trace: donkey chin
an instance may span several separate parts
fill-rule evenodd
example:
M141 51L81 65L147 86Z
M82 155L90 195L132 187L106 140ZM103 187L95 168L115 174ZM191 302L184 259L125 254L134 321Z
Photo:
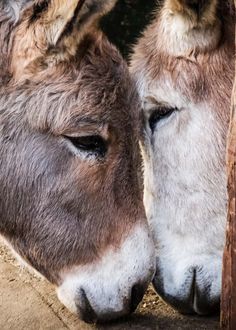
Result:
M104 255L95 262L81 266L75 266L70 269L61 271L57 276L58 280L54 281L58 297L62 304L66 306L71 312L75 314L82 320L87 323L107 322L127 315L133 313L142 299L149 285L153 278L156 267L154 248L147 226L136 226L121 245L119 248L109 248ZM1 237L3 241L11 250L13 254L21 266L25 268L31 273L45 280L44 275L22 258L5 238ZM48 279L52 275L49 270Z

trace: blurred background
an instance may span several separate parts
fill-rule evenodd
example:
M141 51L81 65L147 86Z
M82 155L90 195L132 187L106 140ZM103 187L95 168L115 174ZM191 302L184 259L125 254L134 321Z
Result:
M106 17L102 21L102 27L104 31L107 35L110 40L118 47L127 60L128 59L132 46L135 42L151 19L153 10L158 1L159 0L119 0L113 11Z

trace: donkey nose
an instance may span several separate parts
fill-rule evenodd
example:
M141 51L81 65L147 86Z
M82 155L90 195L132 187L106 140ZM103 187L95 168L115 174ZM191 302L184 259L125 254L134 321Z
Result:
M98 317L91 305L88 299L84 289L82 289L81 288L80 293L81 291L80 304L77 304L77 309L81 319L85 322L88 323L96 323L98 319Z
M165 301L169 304L180 313L185 314L212 315L211 314L218 313L220 305L220 295L212 293L213 280L212 282L206 281L202 275L202 269L203 268L199 267L189 269L188 275L183 282L180 288L175 291L177 292L172 291L171 293L165 292L164 287L162 281L158 277L154 279L153 283L155 288L157 292L162 298Z
M200 276L201 272L201 268L194 268L193 271L193 279L188 301L188 304L192 310L193 313L196 313L200 315L205 315L214 314L219 312L220 304L220 297L218 296L212 297L210 293L211 287L212 286L207 283L202 285L202 281Z
M211 287L208 283L203 285L201 277L199 279L199 273L201 273L201 268L192 268L192 280L191 285L189 288L189 292L186 299L180 300L179 303L177 299L176 304L176 308L184 314L192 314L196 313L200 315L208 315L216 313L219 311L220 302L219 297L214 297L214 298L210 296L210 291Z
M142 284L138 283L132 287L130 294L125 298L123 300L123 306L121 310L110 309L110 311L105 313L96 312L88 298L88 297L84 289L80 289L80 298L77 304L77 311L80 317L84 322L89 323L94 323L108 321L116 318L120 315L126 315L134 312L142 299L144 295L147 288L147 284Z
M154 245L149 233L147 224L135 227L128 237L122 243L119 249L110 248L100 259L92 263L81 266L75 266L61 273L61 282L57 289L57 293L60 300L68 309L75 313L86 322L91 323L110 321L129 314L133 312L141 300L149 284L153 278L156 267L155 250Z

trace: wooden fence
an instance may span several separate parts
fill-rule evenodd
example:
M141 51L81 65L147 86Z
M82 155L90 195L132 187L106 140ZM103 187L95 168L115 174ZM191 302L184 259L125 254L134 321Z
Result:
M228 191L229 197L228 210L228 214L227 235L223 266L223 283L222 287L221 310L221 325L222 329L232 330L236 330L236 79L235 82L232 98L232 108L230 128L228 140L227 166L228 172Z

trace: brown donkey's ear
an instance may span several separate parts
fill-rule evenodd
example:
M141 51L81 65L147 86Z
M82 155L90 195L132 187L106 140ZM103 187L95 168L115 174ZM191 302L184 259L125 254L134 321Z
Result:
M22 20L17 29L14 40L12 64L12 73L16 80L23 79L25 71L29 65L37 59L45 55L49 49L58 48L67 48L68 53L73 54L79 42L83 36L99 19L103 15L113 8L117 0L37 0L27 7L23 13Z
M77 32L81 32L81 29L88 24L94 23L96 19L103 15L111 9L115 5L116 0L42 0L36 2L33 6L31 15L28 19L30 23L36 28L38 24L41 30L43 29L46 34L47 42L51 45L56 45L63 33L67 31L67 35L71 33L73 28L77 28Z

